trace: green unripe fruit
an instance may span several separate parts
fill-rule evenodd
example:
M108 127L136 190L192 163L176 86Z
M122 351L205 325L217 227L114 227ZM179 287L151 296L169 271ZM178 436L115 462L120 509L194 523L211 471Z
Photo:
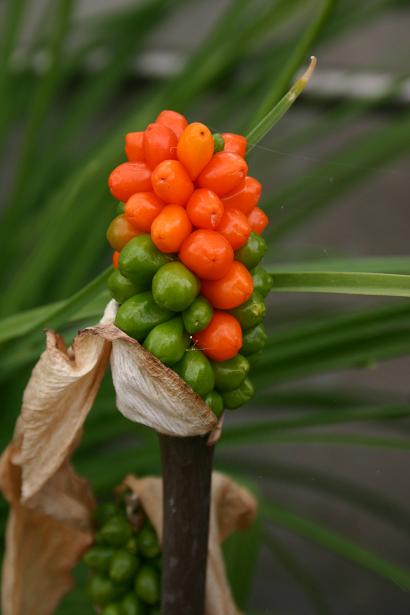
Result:
M247 359L240 354L228 360L219 362L214 362L212 364L215 376L215 387L221 391L229 391L238 387L246 377L249 372L249 363Z
M126 278L117 270L112 272L107 281L107 285L110 292L112 296L118 303L122 303L132 296L140 292L145 289L139 288Z
M224 149L225 143L222 134L218 133L214 133L213 135L214 145L214 153L225 150Z
M135 583L135 591L138 598L145 603L149 605L154 605L160 602L160 579L157 570L149 566L143 566L137 575Z
M258 364L260 360L263 355L263 351L261 350L259 351L247 356L247 359L249 363L251 371Z
M156 326L149 333L144 342L144 347L166 365L172 365L181 360L189 343L189 338L184 330L182 318L178 317Z
M95 509L94 514L94 518L97 524L101 525L108 521L111 518L115 516L119 513L118 507L114 504L110 502L101 504Z
M121 547L126 546L132 535L132 530L126 518L121 516L117 516L110 519L101 529L101 535L106 544L108 544L114 547Z
M183 319L186 330L191 334L201 331L207 327L211 320L213 315L213 309L210 303L202 296L198 296L186 310L182 314Z
M223 393L223 400L226 408L230 409L234 409L238 408L246 403L251 399L254 394L254 388L250 380L247 377L241 384L240 386L232 391L227 391Z
M147 612L145 608L141 603L135 594L130 592L124 597L120 604L121 606L121 615L146 615Z
M96 571L103 573L108 572L115 552L114 548L102 546L97 545L90 548L85 554L83 558L84 563L90 568Z
M262 236L252 231L248 239L247 243L235 252L235 259L245 265L248 269L252 269L257 266L267 251L267 245Z
M136 536L133 536L128 542L126 546L127 550L131 553L135 555L138 553L138 540Z
M152 290L153 296L158 305L169 310L176 311L182 311L188 308L198 294L200 289L200 285L199 281L196 277L186 266L179 262L173 262L164 265L155 273L152 283Z
M246 356L256 353L261 350L265 345L267 341L267 335L264 326L261 324L243 333L243 342L241 350L241 353Z
M138 542L139 550L142 555L147 558L154 558L159 555L160 551L160 547L155 530L151 527L145 525L140 531L138 535Z
M214 390L204 396L204 401L213 412L218 418L222 415L224 408L222 396L216 391Z
M119 584L125 583L134 577L139 567L139 561L135 555L124 549L122 549L115 552L110 566L109 575L112 581Z
M134 296L125 301L119 308L115 320L116 326L136 340L141 341L148 335L152 328L172 318L173 313L161 307L155 302L151 292L148 291Z
M261 266L257 266L256 268L251 271L252 276L254 285L254 291L258 291L264 297L269 294L273 286L273 279L272 275Z
M114 601L118 596L118 590L109 578L106 577L99 574L95 574L90 578L87 589L92 603L101 606L107 605Z
M111 603L104 608L101 615L122 615L122 613L120 605L116 603Z
M266 313L266 307L263 296L258 291L254 291L250 299L240 306L230 311L232 315L234 315L240 323L244 331L255 326L261 323L265 317Z
M181 361L174 365L174 369L187 384L189 384L194 391L200 395L203 396L210 392L214 387L214 375L212 367L206 356L199 350L194 349L186 351Z
M120 254L118 267L121 274L140 287L143 285L149 285L156 272L165 264L171 261L173 258L159 251L153 242L149 234L142 234L133 238L125 245Z

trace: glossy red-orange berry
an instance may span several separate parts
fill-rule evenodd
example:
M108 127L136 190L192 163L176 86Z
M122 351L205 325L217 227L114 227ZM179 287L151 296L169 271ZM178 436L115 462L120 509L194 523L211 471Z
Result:
M250 213L248 217L249 222L252 229L256 233L260 234L264 231L267 226L269 222L269 218L268 217L263 210L256 206Z
M247 175L248 167L246 161L240 156L236 154L224 152L218 152L212 158L208 164L200 174L197 180L198 185L203 188L207 188L214 191L219 196L224 196L235 189Z
M188 172L192 180L196 179L200 173L212 158L214 150L214 142L212 134L208 127L199 122L195 122L188 125L184 130L178 142L177 151L177 156Z
M145 162L127 162L121 164L114 169L111 173L108 181L110 190L114 197L121 201L126 202L131 196L137 192L151 191L151 171Z
M120 255L120 252L118 251L114 251L112 256L112 260L114 269L118 269L118 263Z
M133 195L130 198L125 204L124 213L127 219L137 228L145 232L150 232L152 223L161 211L165 204L152 192L141 192Z
M215 361L224 361L233 358L239 351L242 345L242 332L241 327L236 318L231 315L224 312L215 311L211 321L204 330L193 335L193 340L206 356Z
M212 230L216 228L221 221L224 213L224 207L221 200L213 191L201 188L194 191L187 204L187 213L191 221L194 226L203 229L208 229Z
M237 250L247 242L252 229L248 219L242 211L232 208L227 208L225 211L221 221L216 230L223 235L229 242L234 250Z
M226 239L220 234L215 231L209 230L196 230L186 238L180 249L179 256L180 260L200 278L206 280L216 280L224 276L229 269L233 261L234 256L232 247Z
M148 126L144 132L143 142L144 154L146 162L151 169L153 169L162 161L170 159L176 159L176 149L178 141L174 132L166 126L157 123L153 123L148 125Z
M141 131L136 132L131 132L126 135L125 140L125 151L128 161L133 162L144 162L143 136L145 134Z
M162 110L156 119L155 122L166 126L172 130L179 139L183 131L188 124L187 119L181 114L175 111L171 110Z
M185 205L193 192L194 186L187 172L181 162L174 160L167 160L160 163L153 171L151 179L153 188L158 197L167 203Z
M188 237L192 230L192 226L185 209L181 206L177 205L166 205L153 222L151 229L151 237L153 242L160 251L166 253L177 253L184 240Z
M238 134L232 133L221 133L224 140L224 151L237 154L243 157L245 157L247 146L247 141L246 137Z
M244 180L231 192L223 197L222 200L225 207L233 207L240 210L247 215L256 207L260 199L262 191L262 186L260 182L254 178L247 175Z
M203 280L201 287L201 294L217 309L229 310L239 306L246 302L251 297L253 290L253 280L251 275L247 268L240 262L234 261L225 276L217 280Z

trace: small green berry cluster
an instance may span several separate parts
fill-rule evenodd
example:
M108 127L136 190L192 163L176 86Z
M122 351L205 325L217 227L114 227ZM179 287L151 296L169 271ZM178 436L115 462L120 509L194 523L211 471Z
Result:
M133 496L124 497L117 503L108 503L100 505L96 510L95 517L97 529L94 543L85 554L83 560L91 572L88 584L88 594L97 612L102 615L160 615L160 606L161 551L155 530L140 507L133 503Z

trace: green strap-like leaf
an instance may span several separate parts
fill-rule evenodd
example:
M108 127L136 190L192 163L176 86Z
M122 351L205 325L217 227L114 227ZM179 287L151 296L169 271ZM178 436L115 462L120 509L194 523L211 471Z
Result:
M336 555L340 556L368 570L393 583L405 591L410 591L410 570L392 563L369 550L359 546L358 544L331 530L317 523L296 514L279 504L270 502L263 504L262 515L267 521L285 528L320 545Z
M325 593L314 576L280 540L270 532L264 531L264 543L273 557L278 560L298 586L300 586L303 592L315 611L320 615L328 615L332 613L325 597Z
M265 266L271 273L314 272L340 272L359 273L410 274L410 256L378 256L376 257L352 258L322 258L314 260L310 258L296 262L273 263Z
M330 412L328 411L323 411L305 414L297 418L283 419L279 419L243 425L227 426L224 429L224 435L222 441L223 446L254 443L255 442L268 442L271 434L276 434L290 431L290 430L336 424L344 424L371 421L377 421L387 419L396 419L410 416L410 405L403 405L401 406L391 406L371 408L360 408L356 410L346 410Z
M317 62L316 58L312 55L310 65L306 71L295 83L290 89L275 106L247 135L248 144L247 153L249 153L257 144L272 128L283 116L293 104L306 86L315 68Z
M410 297L410 275L374 273L328 272L302 272L278 272L273 275L274 284L271 292L299 292L322 293L335 293L365 295Z

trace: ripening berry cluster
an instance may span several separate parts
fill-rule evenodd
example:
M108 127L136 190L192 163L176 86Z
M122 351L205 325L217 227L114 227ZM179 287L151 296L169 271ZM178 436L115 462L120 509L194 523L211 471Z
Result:
M85 554L83 559L90 572L88 584L88 594L97 612L101 615L160 615L160 581L162 565L160 547L156 533L142 509L133 507L132 514L128 516L124 498L119 502L102 504L96 510L95 516L97 528L94 543Z
M120 304L115 325L143 344L147 350L173 369L202 397L218 417L225 408L234 409L246 403L254 393L248 374L266 341L266 334L262 323L266 311L264 298L272 286L271 276L259 264L267 249L266 243L261 235L268 222L267 216L258 206L262 188L260 182L249 175L246 159L247 138L233 133L212 134L208 127L198 122L189 124L182 114L166 110L144 131L127 134L125 150L128 160L114 169L109 178L109 187L114 197L120 201L118 213L108 228L107 239L114 251L113 259L115 271L107 282L112 295Z

